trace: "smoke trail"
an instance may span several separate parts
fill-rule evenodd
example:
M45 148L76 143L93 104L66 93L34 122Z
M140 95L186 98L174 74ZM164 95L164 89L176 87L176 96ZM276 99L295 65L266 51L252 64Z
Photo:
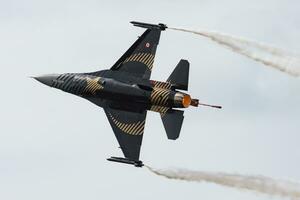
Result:
M219 173L200 171L194 171L183 169L155 169L151 167L145 165L145 167L155 174L161 176L171 179L175 179L188 181L203 182L201 181L209 182L221 185L235 188L239 189L243 189L250 190L275 196L275 195L284 197L288 197L292 199L300 199L300 184L295 182L276 180L268 177L260 176L248 176L237 174Z
M175 30L197 34L208 38L222 45L227 47L232 50L254 60L275 68L296 77L300 75L300 56L280 49L256 42L237 37L220 33L207 31L193 31L185 29L177 28L168 28L174 30Z

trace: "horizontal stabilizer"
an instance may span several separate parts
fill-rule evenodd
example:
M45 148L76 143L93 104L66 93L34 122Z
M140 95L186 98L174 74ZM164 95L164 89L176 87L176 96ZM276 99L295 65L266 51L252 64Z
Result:
M145 23L141 22L131 21L130 24L131 22L134 26L150 29L155 29L166 30L164 29L168 28L165 24L159 23L158 25L154 24Z
M161 115L161 116L165 130L167 134L168 139L175 140L179 137L183 121L184 117L183 115L184 111L178 110L171 110L166 113Z
M180 61L175 68L170 76L166 81L171 83L173 88L178 89L184 90L188 90L189 71L189 62L186 60L181 59Z

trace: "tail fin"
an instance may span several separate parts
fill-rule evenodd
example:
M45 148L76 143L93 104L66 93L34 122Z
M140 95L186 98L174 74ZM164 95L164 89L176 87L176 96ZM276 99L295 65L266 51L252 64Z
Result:
M165 130L167 134L168 139L175 140L179 137L180 132L182 125L184 117L183 115L184 111L178 110L171 110L166 113L161 115L161 116Z
M167 80L167 81L171 83L175 89L188 90L189 69L189 62L186 60L181 59L180 61L175 68L170 76Z

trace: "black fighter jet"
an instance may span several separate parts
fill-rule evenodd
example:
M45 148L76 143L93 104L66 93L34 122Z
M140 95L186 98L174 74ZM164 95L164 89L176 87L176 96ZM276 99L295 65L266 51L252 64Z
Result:
M148 110L160 113L161 118L168 138L175 141L179 136L184 116L184 111L179 109L201 105L219 108L221 107L199 103L198 99L192 99L191 96L178 90L188 90L189 68L189 62L185 59L180 61L166 82L154 81L150 79L157 46L159 42L161 32L168 27L164 24L157 25L138 22L130 22L135 26L147 29L120 58L110 69L87 73L75 73L55 74L33 77L40 82L47 85L84 98L103 108L120 146L125 158L115 157L109 158L106 160L130 164L140 168L144 165L139 159L141 145L144 131L146 115Z

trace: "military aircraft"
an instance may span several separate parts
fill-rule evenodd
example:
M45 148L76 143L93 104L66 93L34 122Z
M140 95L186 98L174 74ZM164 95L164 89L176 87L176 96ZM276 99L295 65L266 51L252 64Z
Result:
M132 21L132 25L147 29L117 61L110 69L87 73L76 73L54 74L39 76L34 78L44 84L84 98L103 108L120 146L125 158L115 157L108 158L109 161L119 162L133 165L137 167L142 167L143 163L139 159L141 145L144 131L146 115L148 110L160 113L161 118L168 138L175 141L179 136L184 116L184 111L179 109L201 105L218 108L222 107L199 103L198 99L193 99L190 95L178 90L188 90L189 68L189 61L181 59L169 77L166 82L150 80L155 55L161 32L168 27L164 24L151 24Z

